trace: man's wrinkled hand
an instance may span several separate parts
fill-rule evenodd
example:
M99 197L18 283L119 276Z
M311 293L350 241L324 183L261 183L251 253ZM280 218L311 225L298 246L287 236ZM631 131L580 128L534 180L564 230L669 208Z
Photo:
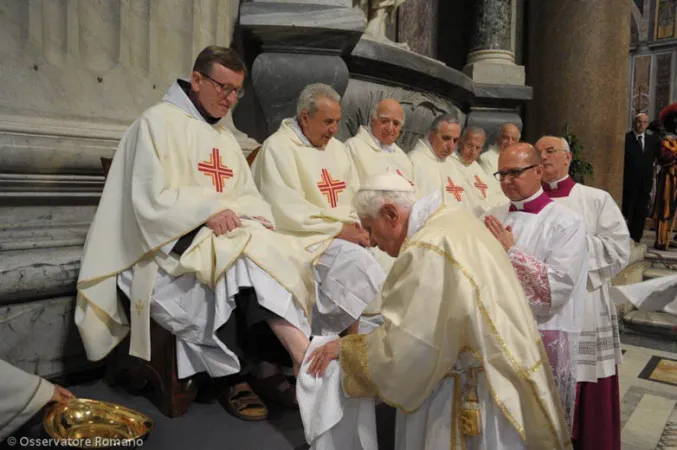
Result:
M371 247L371 241L369 235L359 224L354 223L350 224L346 223L343 226L342 231L336 236L338 239L342 239L354 243L363 247Z
M498 219L493 216L489 215L484 219L485 225L490 232L494 235L501 244L506 252L512 247L515 243L514 237L512 233L512 228L509 226L505 227Z
M240 219L236 213L230 209L226 209L207 220L206 225L208 227L218 236L232 231L241 226L241 222Z
M55 385L53 394L51 400L50 398L50 403L55 402L53 403L63 404L67 403L69 400L77 398L68 390L58 385Z

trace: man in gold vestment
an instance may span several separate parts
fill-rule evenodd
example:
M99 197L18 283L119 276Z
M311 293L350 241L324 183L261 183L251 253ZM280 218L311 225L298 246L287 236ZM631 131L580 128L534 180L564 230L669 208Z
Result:
M415 202L412 187L397 175L386 174L375 177L362 186L354 201L363 226L380 248L397 259L382 288L382 313L385 323L368 335L349 336L329 342L306 355L304 364L310 374L322 376L332 360L337 359L341 370L331 372L342 378L343 392L349 397L378 396L385 402L398 408L396 448L407 450L461 448L490 450L527 448L548 450L570 448L569 434L545 351L523 291L505 252L498 242L470 212L456 205L444 207L439 192Z

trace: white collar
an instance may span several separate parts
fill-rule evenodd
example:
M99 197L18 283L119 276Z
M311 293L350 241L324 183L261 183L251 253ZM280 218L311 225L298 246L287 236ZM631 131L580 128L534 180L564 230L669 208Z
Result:
M524 210L524 206L526 203L534 200L543 194L543 189L539 187L539 190L533 195L526 199L519 201L511 201L512 205L514 205L516 209L520 210Z
M316 148L315 146L311 144L307 137L304 134L296 118L294 118L289 121L289 123L291 127L296 133L303 143L307 146Z
M386 152L391 153L395 152L395 144L386 145L382 143L376 138L371 129L371 126L367 126L367 130L372 138L379 149Z
M441 192L437 191L424 197L415 202L411 210L408 222L408 226L407 237L409 238L415 234L422 226L425 222L443 203Z
M553 182L547 183L551 189L557 189L560 182L561 182L569 178L569 177L568 173L566 176L559 180Z

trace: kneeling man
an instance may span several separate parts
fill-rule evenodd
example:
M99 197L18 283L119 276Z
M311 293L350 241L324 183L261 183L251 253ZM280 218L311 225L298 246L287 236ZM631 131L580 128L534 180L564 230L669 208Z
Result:
M507 255L499 243L470 212L457 205L442 207L441 195L435 194L415 202L412 187L399 176L385 173L365 183L356 196L355 205L364 227L382 250L397 258L382 288L382 313L385 323L368 335L349 336L328 343L309 353L305 361L311 374L322 376L332 360L337 359L341 370L331 372L341 379L344 392L349 397L379 396L383 401L398 408L396 448L410 450L439 448L514 449L561 449L570 447L569 433L558 399L556 388L533 317Z

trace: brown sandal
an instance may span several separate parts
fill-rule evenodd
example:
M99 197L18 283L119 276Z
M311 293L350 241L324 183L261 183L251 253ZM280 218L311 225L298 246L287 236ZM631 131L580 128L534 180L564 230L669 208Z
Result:
M250 384L254 392L267 399L280 404L288 408L298 410L299 408L296 395L295 385L291 383L281 372L275 374L264 378L256 378L254 375L250 380Z
M248 383L244 382L229 386L218 397L219 401L224 408L232 415L242 420L249 421L261 421L267 419L268 415L268 410L266 406L252 390Z

